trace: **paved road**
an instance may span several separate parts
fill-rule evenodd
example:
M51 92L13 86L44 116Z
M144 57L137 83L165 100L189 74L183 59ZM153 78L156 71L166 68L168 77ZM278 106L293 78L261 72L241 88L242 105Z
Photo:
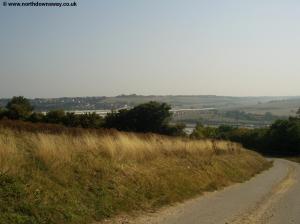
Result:
M132 221L125 223L146 224L300 224L300 164L294 163L289 161L278 159L274 159L274 166L270 169L258 175L245 183L234 185L218 192L208 193L202 196L179 205L164 209L160 212L144 216Z

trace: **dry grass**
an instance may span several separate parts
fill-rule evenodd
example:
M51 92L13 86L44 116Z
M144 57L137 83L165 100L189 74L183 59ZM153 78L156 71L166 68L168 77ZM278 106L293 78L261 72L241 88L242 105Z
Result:
M83 154L91 156L96 158L100 156L111 160L120 162L128 161L143 162L152 160L158 157L173 156L195 155L204 156L210 156L218 154L231 154L240 153L242 149L241 145L227 141L195 140L191 140L176 138L172 138L156 135L149 135L141 136L133 134L122 133L118 133L111 135L98 135L89 133L75 137L71 135L63 134L59 135L49 134L21 132L16 133L8 129L2 129L0 132L0 172L8 172L15 173L19 172L22 167L26 162L25 154L29 152L37 159L43 162L49 168L57 167L63 164L68 164L72 163L72 158Z
M17 138L13 135L11 131L7 130L1 130L0 139L0 173L4 173L11 172L16 173L24 160L22 153L19 151L17 146L18 142Z
M88 132L76 136L69 134L51 134L17 131L5 128L0 128L0 205L0 223L23 223L18 221L25 219L24 223L86 223L86 220L98 220L124 212L142 209L152 209L160 206L189 198L204 191L217 189L235 182L244 181L269 166L268 162L255 153L244 150L241 145L226 141L192 140L177 138L172 138L156 135L140 135L115 132L108 134L99 134ZM1 190L7 192L13 190L12 197L6 198L1 198ZM22 195L18 192L23 188ZM7 186L8 181L11 185Z

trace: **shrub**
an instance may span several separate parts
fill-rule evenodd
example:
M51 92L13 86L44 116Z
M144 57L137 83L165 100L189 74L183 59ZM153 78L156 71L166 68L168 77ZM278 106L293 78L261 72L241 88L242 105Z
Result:
M29 117L33 110L33 108L30 103L28 99L27 99L22 96L18 96L20 97L14 97L8 102L6 106L7 110L7 117L11 119L25 119Z
M169 123L172 115L170 111L171 107L168 104L151 101L152 102L141 104L129 110L126 109L115 112L109 113L105 118L105 122L104 126L107 128L116 128L117 130L147 133L148 132L164 134L169 134L182 133L184 126L180 125L170 126Z
M65 114L64 110L54 110L47 112L44 118L44 120L46 123L63 124L63 120L65 116Z

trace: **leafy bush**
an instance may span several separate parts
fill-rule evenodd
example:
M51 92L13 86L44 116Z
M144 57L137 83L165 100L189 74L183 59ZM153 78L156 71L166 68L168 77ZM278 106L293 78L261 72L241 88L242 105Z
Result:
M242 143L245 147L253 149L262 153L278 156L300 155L300 117L291 117L286 120L278 120L273 123L269 128L261 128L253 129L243 128L239 128L227 126L221 126L218 128L209 127L205 127L201 125L197 125L194 131L190 136L197 139L205 138L209 138L224 139Z
M20 97L14 97L10 100L6 106L7 110L7 112L6 114L8 118L13 119L25 119L29 117L33 110L33 108L30 103L28 99L27 99L22 96L18 96Z
M118 130L125 131L140 132L145 133L149 132L156 133L174 135L179 135L183 133L184 126L178 125L170 126L169 123L172 115L170 111L171 107L168 104L151 101L152 102L141 104L129 110L125 109L115 112L109 113L105 118L105 122L104 126L107 128L114 128Z
M198 123L195 128L191 135L192 138L199 139L211 138L210 139L218 138L217 133L217 129L212 127L206 127L199 123Z
M7 112L4 108L0 107L0 119L4 119L2 118L6 117L6 112Z
M34 133L38 133L61 134L68 134L76 136L80 135L83 133L95 133L99 134L108 133L112 134L116 132L115 130L111 129L103 129L85 128L85 129L77 127L67 127L64 125L60 124L38 123L26 122L28 121L12 120L5 119L0 121L0 128L8 128L13 130L17 132L22 132L24 131Z
M129 110L121 110L117 112L109 113L104 120L100 115L93 113L78 114L66 112L63 110L54 110L50 111L45 114L37 112L32 112L33 108L30 104L29 100L23 97L15 97L9 101L5 110L0 110L0 119L6 117L10 119L29 121L35 123L46 123L63 125L69 127L92 128L100 128L104 127L117 129L123 131L141 132L144 133L148 132L164 134L177 136L180 135L184 135L183 130L185 126L182 124L168 125L172 115L170 111L171 107L165 103L151 102L139 105Z
M279 120L273 123L269 129L266 136L266 141L269 147L273 150L277 152L281 152L284 154L300 154L300 118L292 118L292 117L287 120Z
M63 124L63 119L65 118L65 114L64 110L53 110L48 112L47 112L43 119L46 123Z

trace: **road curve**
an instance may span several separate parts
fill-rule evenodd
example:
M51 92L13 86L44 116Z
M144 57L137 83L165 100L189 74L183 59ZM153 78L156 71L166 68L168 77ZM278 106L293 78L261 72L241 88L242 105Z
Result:
M150 224L300 224L300 164L281 159L275 159L273 167L244 183L236 184L221 191L206 194L200 197L193 199L181 204L164 209L159 212L148 215L144 215L134 220L123 222L121 223Z

